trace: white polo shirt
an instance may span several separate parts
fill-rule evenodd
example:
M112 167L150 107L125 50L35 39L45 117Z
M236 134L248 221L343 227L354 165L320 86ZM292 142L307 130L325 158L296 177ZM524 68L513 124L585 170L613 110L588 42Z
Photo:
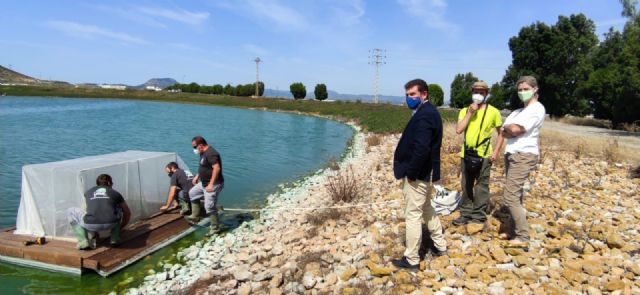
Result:
M525 133L518 137L512 138L508 138L506 144L505 153L530 153L539 155L539 142L540 130L545 119L546 111L543 105L539 102L536 102L528 106L514 111L508 116L503 125L516 124L521 126L525 129Z

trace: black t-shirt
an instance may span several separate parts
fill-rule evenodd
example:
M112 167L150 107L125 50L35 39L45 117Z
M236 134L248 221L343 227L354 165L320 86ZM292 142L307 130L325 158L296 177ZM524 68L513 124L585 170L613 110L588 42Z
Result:
M172 175L170 181L170 186L175 186L180 190L188 192L192 187L192 183L188 178L185 172L181 169L177 169Z
M87 209L86 215L84 217L84 222L87 224L107 224L119 222L117 211L118 205L124 202L124 199L120 193L106 186L96 186L84 193Z
M215 183L213 184L220 184L224 182L224 178L222 172L222 164L220 155L213 147L209 146L207 150L200 155L199 170L198 169L199 179L205 187L211 180L213 170L212 166L219 162L220 168L220 174Z

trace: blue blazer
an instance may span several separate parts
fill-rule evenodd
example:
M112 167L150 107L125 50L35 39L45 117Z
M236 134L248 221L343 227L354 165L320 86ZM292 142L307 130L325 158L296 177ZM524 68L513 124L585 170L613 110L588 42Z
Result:
M436 108L427 101L419 106L417 110L407 124L397 145L394 155L394 175L397 180L406 177L410 180L436 181L440 180L440 152L442 141L443 129L441 117Z

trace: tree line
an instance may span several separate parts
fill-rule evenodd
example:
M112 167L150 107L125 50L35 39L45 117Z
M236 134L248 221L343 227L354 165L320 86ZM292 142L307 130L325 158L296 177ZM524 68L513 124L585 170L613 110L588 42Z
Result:
M220 84L211 85L211 86L203 85L193 82L192 83L186 84L177 83L173 85L166 88L168 90L179 90L182 92L194 93L211 94L222 95L239 96L243 96L247 97L250 96L255 95L256 85L255 83L247 84L239 84L235 86L228 84L224 86ZM263 82L258 82L258 96L263 96L265 87Z
M627 20L622 32L611 28L605 35L603 41L599 41L595 32L596 27L594 22L583 14L560 16L555 24L551 25L540 22L521 28L517 36L512 37L508 42L512 55L512 62L501 81L492 85L489 103L499 108L517 109L523 106L518 98L515 84L521 75L533 75L538 79L540 100L553 118L568 115L582 116L592 114L595 118L611 120L615 127L622 123L632 123L640 120L640 69L640 15L637 10L637 0L620 0L623 7L622 14ZM471 73L456 74L451 86L450 107L461 108L471 103L471 84L479 79Z

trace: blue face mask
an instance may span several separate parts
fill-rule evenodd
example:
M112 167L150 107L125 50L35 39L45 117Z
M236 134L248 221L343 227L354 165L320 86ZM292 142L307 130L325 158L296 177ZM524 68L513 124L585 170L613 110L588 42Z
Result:
M409 109L414 110L418 108L418 107L421 103L420 97L418 96L414 97L408 96L406 96L406 102Z

